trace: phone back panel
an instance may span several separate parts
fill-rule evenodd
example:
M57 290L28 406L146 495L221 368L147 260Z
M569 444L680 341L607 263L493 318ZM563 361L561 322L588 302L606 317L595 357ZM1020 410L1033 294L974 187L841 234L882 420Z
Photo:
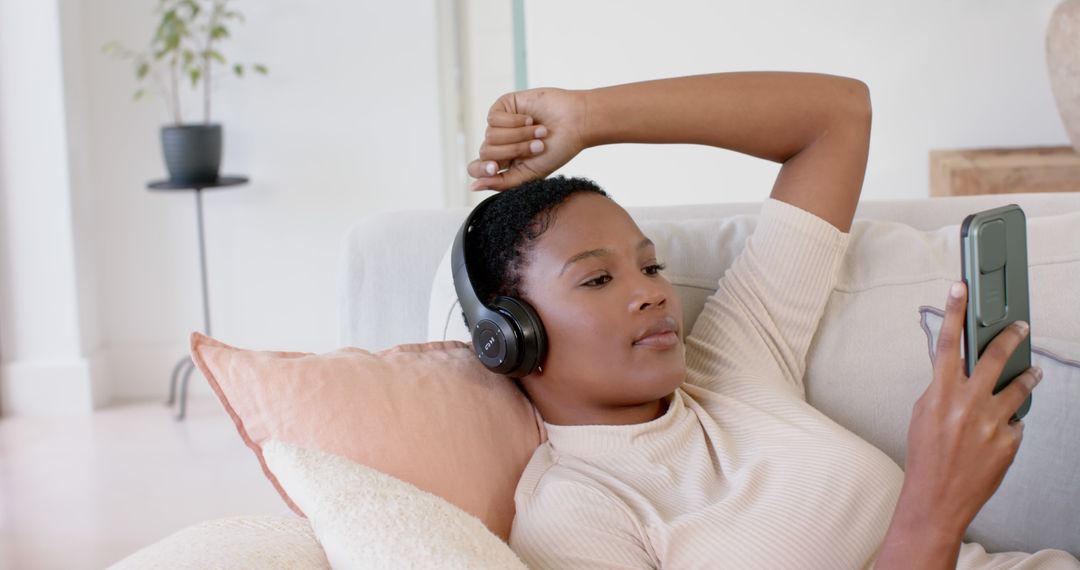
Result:
M1002 330L1019 319L1030 323L1030 313L1025 214L1018 205L1009 205L969 215L964 221L961 231L961 243L963 279L968 288L968 301L964 334L965 371L969 378L973 374L978 358L994 338ZM995 386L994 393L1000 391L1013 379L1031 366L1030 333L1010 356ZM1030 395L1015 415L1020 419L1026 414L1031 404Z

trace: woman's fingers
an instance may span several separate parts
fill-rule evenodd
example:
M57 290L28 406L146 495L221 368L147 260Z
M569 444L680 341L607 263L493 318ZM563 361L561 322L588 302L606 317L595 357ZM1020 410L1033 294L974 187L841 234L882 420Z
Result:
M527 127L511 128L490 127L486 130L485 137L485 143L493 145L503 145L543 138L548 135L546 126L525 126Z
M946 304L944 321L940 329L935 354L934 366L937 377L953 378L955 374L963 374L960 359L960 347L967 302L967 288L963 282L955 282L951 288Z
M532 156L541 153L544 149L544 142L538 139L511 144L501 145L492 145L485 142L481 147L479 153L480 159L486 161L493 161L510 160Z
M479 179L492 176L511 167L513 160L502 160L498 161L478 159L475 159L467 165L467 172L470 177Z
M1001 407L1001 417L1007 421L1017 412L1023 403L1032 392L1034 388L1042 379L1042 370L1036 366L1026 370L1011 381L1009 385L995 396Z
M487 118L489 126L494 127L514 128L532 125L534 121L532 117L524 114L519 114L502 111L491 110Z
M495 175L501 169L498 163L494 161L478 159L475 159L468 164L467 171L470 177L475 178L481 178Z
M533 179L540 179L556 171L586 148L582 135L584 122L584 93L552 88L540 88L505 94L493 104L487 116L488 126L483 143L475 160L468 165L468 173L477 180L470 186L473 190L485 188L505 190Z
M486 189L500 191L506 190L515 187L528 181L540 177L538 174L524 163L519 161L512 164L509 169L498 173L492 176L487 176L479 178L470 185L470 190L482 190Z
M979 357L972 375L972 380L976 381L986 393L991 393L997 382L1009 358L1026 337L1029 330L1027 323L1022 321L1017 321L999 331Z
M544 143L540 139L548 134L546 126L531 126L508 128L489 127L485 135L485 140L480 150L480 160L470 163L468 171L470 175L475 178L486 176L491 176L510 167L512 163L516 159L534 155L544 150Z
M1023 438L1023 435L1025 423L1021 420L1017 420L1016 422L1012 422L1007 424L1011 430L1018 447Z

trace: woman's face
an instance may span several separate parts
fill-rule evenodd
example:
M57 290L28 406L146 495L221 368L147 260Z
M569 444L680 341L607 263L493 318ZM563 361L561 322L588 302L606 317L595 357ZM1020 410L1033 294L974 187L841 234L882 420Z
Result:
M675 390L686 377L681 304L672 286L658 271L655 248L624 209L609 198L593 193L576 193L557 207L552 225L535 241L528 255L522 278L523 293L539 314L547 332L548 348L542 372L525 378L526 387L546 417L554 408L584 416L657 401ZM641 337L666 328L670 332Z

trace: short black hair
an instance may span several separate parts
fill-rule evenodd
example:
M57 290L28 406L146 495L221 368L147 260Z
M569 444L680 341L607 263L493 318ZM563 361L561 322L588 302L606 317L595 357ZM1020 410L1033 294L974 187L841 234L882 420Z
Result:
M506 191L489 205L476 221L469 240L466 254L470 264L470 277L480 301L488 305L498 296L524 297L521 288L523 265L534 241L546 231L553 221L556 208L570 196L580 192L591 192L607 197L607 193L594 182L586 178L558 176L544 179L530 181Z

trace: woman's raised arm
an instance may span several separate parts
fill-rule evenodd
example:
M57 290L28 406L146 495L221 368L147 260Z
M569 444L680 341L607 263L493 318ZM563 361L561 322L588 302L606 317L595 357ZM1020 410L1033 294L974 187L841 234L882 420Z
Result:
M848 231L860 193L867 160L871 118L868 87L858 80L822 74L783 72L733 72L655 80L580 91L540 88L508 94L498 99L489 116L489 131L479 158L470 165L469 174L479 179L473 188L507 189L527 180L548 175L585 148L614 143L668 143L701 144L732 150L783 164L770 196L797 206L827 220L842 231ZM516 138L490 120L509 121L514 114L535 121ZM544 139L538 153L527 146L533 138ZM535 129L539 125L547 128L537 137Z

